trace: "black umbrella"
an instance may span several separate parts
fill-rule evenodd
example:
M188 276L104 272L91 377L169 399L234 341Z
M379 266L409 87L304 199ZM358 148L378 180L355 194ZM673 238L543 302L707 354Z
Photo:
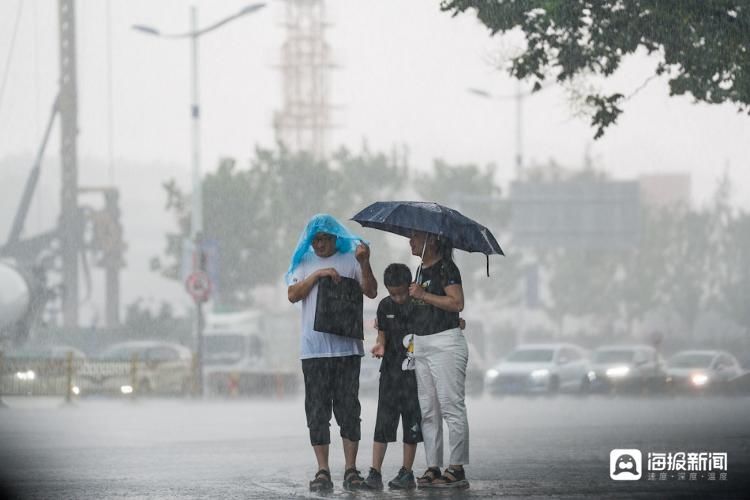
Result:
M431 202L400 201L374 202L351 218L363 226L390 232L403 236L410 237L413 230L435 234L450 240L454 248L470 252L481 252L488 256L492 254L504 255L503 251L493 235L486 227L450 208Z

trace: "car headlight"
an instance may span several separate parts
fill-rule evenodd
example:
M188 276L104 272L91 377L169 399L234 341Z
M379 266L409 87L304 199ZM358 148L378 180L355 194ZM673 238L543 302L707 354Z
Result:
M129 385L125 385L121 386L120 390L122 394L129 394L133 393L133 387Z
M80 389L78 386L74 386L71 388L71 392L75 395L80 395Z
M543 378L549 376L549 370L545 369L538 369L531 372L531 377L534 378Z
M705 374L701 373L696 373L698 374L693 374L690 379L693 385L697 386L701 386L705 385L708 381L709 377Z
M494 369L491 369L486 372L486 377L490 379L492 379L496 378L499 374L499 372L498 371Z
M590 371L587 373L587 377L589 381L594 381L597 377L596 378L596 374L594 371Z
M628 375L631 369L627 366L617 366L619 367L614 367L606 370L606 375L613 378L624 377Z
M32 370L26 370L28 371L20 372L16 372L15 377L20 380L26 380L31 381L35 380L36 376L35 372Z

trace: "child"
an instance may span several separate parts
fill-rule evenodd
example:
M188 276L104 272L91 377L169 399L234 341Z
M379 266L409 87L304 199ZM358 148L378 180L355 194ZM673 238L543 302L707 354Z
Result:
M402 420L403 440L403 465L394 479L388 482L388 486L393 489L411 489L416 487L412 466L415 458L417 443L422 441L420 408L418 400L412 344L408 324L411 306L409 287L412 280L411 272L406 265L396 263L388 265L384 273L384 282L389 293L379 304L377 312L377 323L378 333L377 342L371 351L374 356L382 359L380 370L379 395L373 449L373 463L365 483L372 489L383 489L381 469L388 442L396 442L399 416Z

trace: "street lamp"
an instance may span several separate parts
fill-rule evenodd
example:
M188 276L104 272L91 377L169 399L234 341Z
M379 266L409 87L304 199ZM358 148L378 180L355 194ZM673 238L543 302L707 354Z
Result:
M197 345L196 362L195 392L199 395L203 395L203 335L204 321L202 304L208 297L210 290L210 284L205 273L205 257L201 248L201 241L203 229L203 212L200 155L200 116L198 66L198 38L238 18L253 13L265 7L265 3L254 3L246 6L234 14L202 29L197 28L197 9L194 5L190 7L191 23L190 32L177 34L164 34L154 27L142 25L132 25L133 29L147 35L170 39L180 39L189 38L191 42L191 105L190 109L192 128L191 138L192 146L192 199L190 237L194 244L193 272L186 285L194 300L196 307L196 313L193 327Z
M520 81L516 81L516 92L512 95L496 96L482 89L474 88L467 88L468 92L478 97L494 100L505 100L514 99L516 103L516 151L515 160L516 176L519 180L523 167L522 134L522 102L524 98L529 96L533 93L529 92L522 93L521 88Z
M236 13L221 20L205 28L199 30L197 26L197 10L196 6L191 6L191 28L189 32L177 34L165 34L153 27L142 25L132 25L133 29L144 34L170 39L180 39L189 38L191 42L191 97L192 147L192 188L193 186L190 235L193 242L198 239L203 229L203 214L201 180L200 151L200 117L198 63L198 38L238 18L255 12L265 7L266 3L254 3L246 6Z

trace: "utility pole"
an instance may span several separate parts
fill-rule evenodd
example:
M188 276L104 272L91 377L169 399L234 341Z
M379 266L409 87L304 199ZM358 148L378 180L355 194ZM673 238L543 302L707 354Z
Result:
M120 222L119 193L114 187L104 191L105 201L105 213L107 213L111 231L110 240L104 256L103 265L105 269L106 305L106 323L109 328L116 327L120 322L119 312L120 302L120 270L123 266L123 259L124 245L122 235L122 227Z
M153 27L142 25L133 25L133 29L152 36L169 39L190 39L190 85L191 101L190 105L191 131L192 197L190 234L193 245L193 271L186 283L186 288L193 298L196 306L193 327L196 342L195 377L194 391L197 396L203 396L203 341L204 319L203 303L210 299L210 283L206 270L206 257L203 245L203 232L204 226L203 215L201 158L201 118L199 84L199 37L211 32L240 17L254 13L265 7L266 3L255 3L244 6L240 11L202 29L198 28L198 12L195 6L190 7L190 29L187 33L173 34L165 34Z
M521 85L519 80L516 80L516 87L515 99L516 103L516 148L515 167L516 171L515 173L516 179L521 180L521 175L523 167L522 136L522 104L525 96L521 91Z
M78 208L77 133L78 135L75 18L75 0L59 0L60 93L59 98L59 109L61 121L61 151L62 171L61 194L60 237L62 262L62 281L63 285L62 302L63 325L67 327L78 327L78 258L81 242L81 216Z

